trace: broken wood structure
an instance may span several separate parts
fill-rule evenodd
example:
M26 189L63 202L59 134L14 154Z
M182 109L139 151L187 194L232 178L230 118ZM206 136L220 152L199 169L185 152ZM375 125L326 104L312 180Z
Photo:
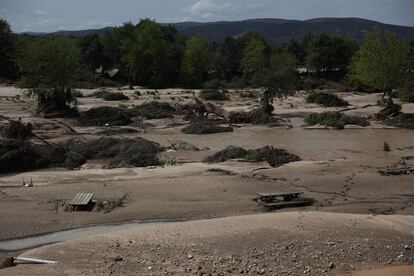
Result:
M95 206L97 201L93 200L94 194L92 193L77 193L73 199L69 202L68 206L69 206L71 211L91 211Z
M255 199L258 203L266 208L270 209L274 209L290 207L307 206L313 204L313 199L309 198L301 197L304 192L296 192L274 193L261 192L256 194L259 196Z

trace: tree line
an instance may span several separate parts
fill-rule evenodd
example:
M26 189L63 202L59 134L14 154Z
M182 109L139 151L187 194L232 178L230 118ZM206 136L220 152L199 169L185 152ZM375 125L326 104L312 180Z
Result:
M123 83L154 88L177 87L199 88L204 87L272 87L277 90L292 86L297 79L295 71L300 65L313 75L333 76L340 78L345 77L351 81L384 90L389 90L396 87L406 80L413 67L414 42L398 39L395 35L377 30L368 34L362 44L349 38L337 37L322 33L314 36L310 34L301 39L293 39L287 43L279 44L268 43L259 33L250 33L238 38L228 37L222 43L208 42L199 36L190 37L182 35L172 26L159 24L149 19L143 19L138 24L126 23L121 26L112 28L100 36L95 34L80 38L46 37L36 37L13 34L7 22L0 19L0 78L19 79L24 86L42 89L64 90L72 85L86 72L93 72L101 66L103 71L115 68L120 69Z

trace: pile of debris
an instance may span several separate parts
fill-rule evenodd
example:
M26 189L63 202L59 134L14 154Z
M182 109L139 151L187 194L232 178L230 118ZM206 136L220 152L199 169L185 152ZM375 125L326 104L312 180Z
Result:
M83 125L88 126L102 126L106 125L115 126L122 126L130 124L133 122L132 119L134 116L129 110L125 108L104 106L100 107L92 108L80 114L79 120Z
M145 103L141 105L134 107L131 111L135 116L139 116L143 117L147 119L157 119L168 118L173 117L173 115L177 114L177 110L167 102L163 102L151 101L152 102Z
M77 101L75 97L74 98L70 89L63 91L42 91L33 89L28 92L32 95L37 95L37 107L36 114L45 118L53 118L74 117L78 117Z
M235 124L251 124L256 125L279 126L285 126L287 125L287 121L286 121L281 118L274 117L273 114L268 112L264 112L262 108L257 108L253 110L248 112L231 112L229 116L229 119L230 123Z
M228 119L230 123L241 124L239 123L248 124L260 125L277 126L287 126L288 122L283 119L275 117L273 114L274 109L273 102L273 97L272 93L265 89L260 100L259 106L248 112L233 112L229 114Z
M159 144L142 138L136 138L130 139L126 138L122 138L102 137L104 138L88 140L83 138L74 138L67 141L62 145L64 148L82 156L85 160L96 159L104 159L108 160L104 168L135 167L142 167L160 165L161 163L158 155L163 149Z
M306 98L306 102L310 103L314 103L325 106L326 107L340 107L347 106L350 104L349 103L336 95L331 93L318 92L314 92L309 94Z
M20 121L15 121L1 115L2 118L7 120L10 122L1 132L3 139L0 140L0 173L7 173L24 171L44 168L52 166L63 166L77 162L82 162L75 156L73 156L68 152L59 147L55 147L43 140L32 132L32 126L29 122L26 126ZM34 143L30 141L33 137L43 143Z
M1 136L5 138L6 139L14 139L20 141L25 141L29 140L33 138L33 134L32 131L33 127L31 123L30 122L25 125L21 122L20 118L19 117L19 121L9 120L9 124L1 129ZM0 115L1 117L6 118L4 117Z
M387 118L384 122L387 125L397 127L399 128L414 129L414 113L400 113L396 116Z
M214 163L227 161L227 160L243 158L246 156L248 151L240 147L233 146L229 146L223 150L217 152L211 156L207 157L204 162L209 162Z
M45 141L41 140L42 143L35 143L29 140L5 139L0 139L0 174L6 173L27 171L52 167L65 167L69 169L74 169L79 167L85 163L87 159L107 159L108 161L104 168L133 167L142 167L160 165L162 162L157 155L164 149L158 144L141 138L130 139L105 137L100 139L73 138L60 144L52 144Z
M217 152L213 155L204 160L207 162L223 162L227 160L243 158L245 160L249 162L258 162L267 161L271 167L278 167L284 164L292 162L301 161L300 157L294 154L290 153L283 149L278 149L271 146L266 146L258 149L250 150L246 150L239 147L230 146L225 149L221 151Z
M64 167L73 168L82 165L85 161L82 157L65 150L59 147L43 144L37 144L27 141L17 141L8 139L0 141L0 173L6 173L27 171L51 167Z

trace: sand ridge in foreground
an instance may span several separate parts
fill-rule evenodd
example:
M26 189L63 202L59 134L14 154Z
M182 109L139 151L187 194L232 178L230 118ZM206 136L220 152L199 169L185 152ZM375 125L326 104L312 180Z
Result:
M404 216L400 215L382 216L317 212L285 212L239 216L155 226L119 232L60 243L28 251L22 255L55 260L60 264L47 266L23 265L0 271L0 275L162 275L204 274L223 275L232 274L295 275L326 275L346 270L352 270L359 267L379 267L385 265L412 265L414 254L414 216Z

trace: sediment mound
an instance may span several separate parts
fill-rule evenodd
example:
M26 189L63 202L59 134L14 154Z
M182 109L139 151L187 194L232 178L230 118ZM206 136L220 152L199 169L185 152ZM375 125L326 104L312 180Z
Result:
M266 146L262 148L251 150L246 150L240 147L229 146L225 149L214 154L206 159L205 162L223 162L227 160L239 158L243 158L249 162L258 162L267 161L271 167L278 167L284 164L292 162L301 161L300 157L294 154L290 153L283 149L278 149L271 146Z
M240 147L230 146L220 151L205 159L205 162L212 162L210 163L219 162L223 162L227 160L240 158L244 158L248 151Z
M314 92L309 94L306 98L306 102L309 103L314 103L322 105L326 107L340 107L347 106L350 104L349 103L341 98L334 94L328 93L318 92Z
M156 119L169 118L176 114L176 109L168 103L164 102L150 101L152 102L145 103L139 106L134 107L131 111L135 116L140 116L149 119Z
M87 111L81 113L79 120L83 125L90 126L101 126L107 124L113 126L120 126L127 125L133 122L131 119L133 115L130 111L124 108L112 107L106 106L100 107L92 108Z
M200 122L195 122L185 127L180 131L185 134L210 134L215 133L230 132L234 131L232 127L224 127L212 122L206 121L198 121Z
M314 125L318 124L336 128L337 129L343 129L345 125L357 125L365 127L369 125L369 122L367 118L355 116L351 116L338 112L325 112L321 113L313 113L309 115L304 118L305 123L310 125Z

